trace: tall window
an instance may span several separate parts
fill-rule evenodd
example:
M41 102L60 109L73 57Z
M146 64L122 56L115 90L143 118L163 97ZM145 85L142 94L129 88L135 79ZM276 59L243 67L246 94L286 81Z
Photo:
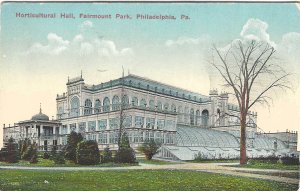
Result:
M175 104L172 104L171 106L171 110L172 112L176 112L176 108Z
M209 114L208 109L207 111L206 109L202 111L202 125L204 126L208 126L209 118Z
M146 118L146 128L150 129L154 129L155 123L155 118Z
M132 100L132 106L138 106L138 98L137 97L133 97Z
M92 114L92 103L90 99L86 99L85 101L84 108L84 115L88 115Z
M188 124L189 122L189 114L190 116L188 107L185 107L184 114L184 120L185 124Z
M95 104L95 113L100 113L101 111L101 101L98 99L96 99Z
M139 116L135 116L135 127L138 128L142 128L144 124L144 117Z
M108 97L105 97L103 101L103 112L109 112L110 110L110 101Z
M145 99L142 99L140 102L140 107L145 108L146 108L147 104Z
M182 106L179 106L178 109L178 121L179 123L183 123L184 119L183 118L184 114L183 116L183 111Z
M157 129L164 129L165 125L165 120L163 119L158 119L157 122Z
M194 110L192 107L190 110L190 124L193 125L194 125Z
M115 129L119 128L119 124L120 120L119 118L110 118L109 121L109 125L110 129Z
M162 104L159 100L157 103L157 109L158 111L162 111Z
M105 130L107 126L107 119L101 119L103 120L98 120L98 129L101 130Z
M149 107L151 110L155 110L155 104L154 100L150 100L149 103Z
M122 99L122 103L124 108L128 108L129 106L129 99L127 95L124 95Z
M101 144L107 144L107 133L100 133L98 136L98 142Z
M169 111L169 105L170 104L166 103L164 105L164 111Z
M72 117L79 116L79 98L77 97L73 97L71 100L70 106L71 104L71 109L70 116Z
M200 111L198 110L197 109L196 114L195 125L200 125L201 122L199 121L201 120L200 115Z
M79 122L79 133L85 133L86 131L86 123L85 122L81 122L80 124Z
M120 110L120 104L119 97L116 95L115 95L112 100L112 111L115 111Z
M125 128L129 128L132 127L132 116L125 116L123 121L123 125Z
M92 132L96 131L96 121L89 121L88 124L88 131L90 132Z

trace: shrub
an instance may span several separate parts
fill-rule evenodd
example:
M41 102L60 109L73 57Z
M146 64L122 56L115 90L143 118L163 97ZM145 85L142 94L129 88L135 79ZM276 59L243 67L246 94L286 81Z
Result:
M288 165L299 165L299 157L282 157L281 159L283 164Z
M133 149L130 146L128 137L126 132L125 131L122 135L120 143L119 148L115 156L115 162L118 163L135 163L136 161L135 153Z
M68 136L67 144L64 150L65 150L65 158L72 161L76 163L77 162L76 157L76 151L78 143L82 141L83 139L82 135L79 133L75 133L77 132L72 131Z
M79 164L86 165L91 165L98 164L100 160L100 156L97 142L93 140L89 140L87 141L82 141L78 144L76 152L77 163Z
M31 146L27 147L26 152L25 150L21 158L24 160L30 161L32 157L36 151L35 145L29 145Z
M105 163L110 162L114 161L113 160L112 155L112 153L109 147L106 147L102 153L102 158L101 162Z
M37 148L32 145L33 151L32 149L32 154L31 158L29 162L32 164L39 162L38 161Z
M49 159L50 158L50 154L48 152L44 152L43 155L43 159Z
M131 148L120 148L117 152L115 156L115 162L118 163L135 163L136 161L135 153L133 149Z
M24 140L20 140L19 143L19 148L20 156L23 156L27 149L31 146L31 142L30 139L26 138Z
M153 156L157 153L159 148L161 145L160 143L156 143L155 141L151 139L150 141L147 141L143 143L139 148L138 146L138 150L143 153L144 153L145 156L147 160L151 160Z
M58 152L60 153L56 153L53 157L52 155L52 160L53 160L55 164L65 164L65 162L64 153L62 152Z

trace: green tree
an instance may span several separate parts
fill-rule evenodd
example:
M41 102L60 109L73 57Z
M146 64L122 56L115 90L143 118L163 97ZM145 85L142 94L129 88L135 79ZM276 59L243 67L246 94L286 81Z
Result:
M77 132L72 131L68 136L67 144L65 148L65 158L74 162L75 164L77 160L76 159L76 151L78 143L80 143L83 139L82 135L79 133L75 133Z
M91 165L98 164L100 161L100 153L98 148L98 144L96 141L92 140L87 140L89 141L82 141L78 144L76 152L77 163L79 164L86 165Z
M112 153L109 147L107 146L102 153L102 161L100 161L104 163L111 162L113 161L112 154Z
M13 138L11 137L8 141L7 145L6 143L7 152L5 157L6 161L6 162L11 163L17 163L19 159L18 143L17 145L17 142L16 144Z
M37 153L37 149L35 144L30 144L32 145L29 145L23 153L21 157L24 161L25 160L30 161L32 157L35 153L36 151Z
M151 160L153 156L157 153L159 148L162 145L159 143L157 143L152 139L149 141L144 142L141 146L138 147L138 151L143 152L147 160Z

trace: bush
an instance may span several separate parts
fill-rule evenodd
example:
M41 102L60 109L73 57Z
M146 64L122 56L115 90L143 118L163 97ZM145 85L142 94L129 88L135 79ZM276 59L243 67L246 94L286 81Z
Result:
M45 159L49 159L50 158L50 154L48 152L44 152L43 155L43 157L41 158Z
M36 149L34 145L29 145L31 146L27 147L26 152L25 150L21 158L24 160L30 161L32 157L36 151Z
M112 153L109 147L106 147L102 153L102 158L101 162L105 163L110 162L114 161L113 160L112 155Z
M130 146L128 137L126 132L125 131L122 135L120 143L119 148L115 156L115 162L118 163L135 163L136 161L135 153L133 149Z
M136 161L135 153L133 149L131 148L120 148L117 152L115 156L115 162L118 163L135 163Z
M160 143L156 143L155 141L151 139L150 141L147 141L143 143L139 148L138 146L138 150L143 153L144 153L145 156L147 160L151 160L153 156L157 153L159 148L161 145Z
M282 157L281 159L283 164L288 165L299 165L299 157Z
M37 149L35 148L33 148L32 156L29 162L32 164L34 164L38 162L38 160Z
M100 161L100 156L97 142L93 140L89 140L87 141L82 141L78 144L76 152L77 163L79 164L86 165L91 165L98 164Z
M62 152L60 152L58 153L53 156L52 155L52 160L53 160L55 164L65 164L65 162L64 153Z

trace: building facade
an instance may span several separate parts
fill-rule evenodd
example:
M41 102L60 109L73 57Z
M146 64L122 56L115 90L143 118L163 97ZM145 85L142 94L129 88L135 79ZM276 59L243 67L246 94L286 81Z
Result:
M66 92L56 96L57 120L51 120L40 113L28 121L21 121L14 126L14 132L21 132L19 139L29 137L39 145L42 151L48 149L53 145L64 146L67 142L67 137L72 130L80 133L88 140L97 140L100 151L108 146L116 151L120 131L127 133L132 147L135 148L145 141L153 139L163 144L157 157L179 160L191 160L199 153L208 158L235 158L239 153L239 108L233 104L228 103L228 94L224 93L219 94L216 90L211 90L208 96L186 90L149 79L134 75L130 75L96 85L86 85L82 76L71 79L66 83ZM257 113L249 111L247 119L247 148L254 150L255 156L260 154L267 155L263 152L256 152L255 148L271 150L276 153L278 149L289 149L279 140L272 138L266 138L268 143L261 147L257 145L257 140L265 140L257 135ZM6 139L11 134L13 127L5 127L5 133ZM274 148L274 141L279 141L278 146ZM180 157L185 155L190 157Z

